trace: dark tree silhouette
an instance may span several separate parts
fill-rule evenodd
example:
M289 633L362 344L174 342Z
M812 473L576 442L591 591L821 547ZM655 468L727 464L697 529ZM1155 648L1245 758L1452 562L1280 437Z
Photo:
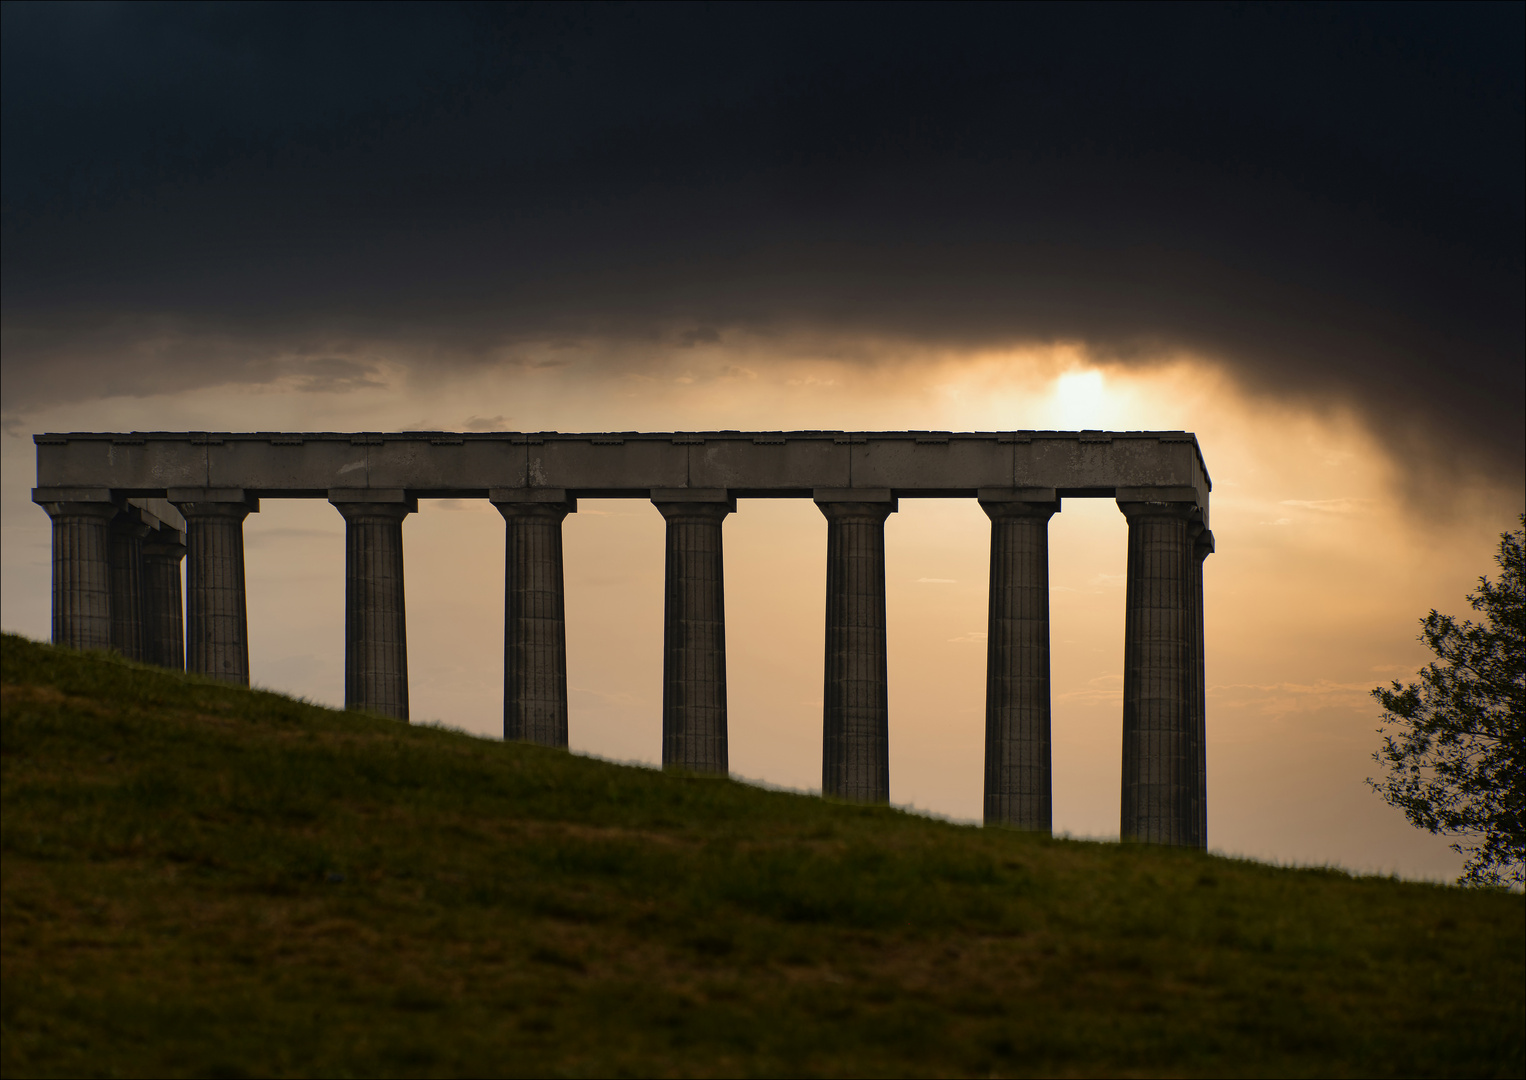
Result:
M1467 597L1473 609L1484 614L1483 623L1461 622L1432 610L1422 621L1421 637L1438 658L1418 672L1420 682L1372 690L1383 707L1382 746L1373 758L1387 769L1384 778L1367 782L1417 827L1463 838L1451 847L1468 857L1459 884L1520 887L1526 884L1526 736L1523 727L1526 680L1526 515L1521 516L1521 531L1502 534L1497 559L1501 572L1495 584L1481 576L1478 590Z

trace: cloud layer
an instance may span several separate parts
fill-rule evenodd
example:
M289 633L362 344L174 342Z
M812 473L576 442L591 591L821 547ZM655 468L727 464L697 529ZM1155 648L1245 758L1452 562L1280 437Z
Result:
M603 367L736 335L894 341L949 347L1071 340L1111 363L1146 364L1182 350L1218 360L1247 386L1276 397L1356 407L1403 460L1519 479L1524 452L1521 6L1293 6L669 7L53 7L5 6L3 316L6 412L65 397L286 379L319 391L369 385L382 359L438 370L499 362L518 343L597 343Z

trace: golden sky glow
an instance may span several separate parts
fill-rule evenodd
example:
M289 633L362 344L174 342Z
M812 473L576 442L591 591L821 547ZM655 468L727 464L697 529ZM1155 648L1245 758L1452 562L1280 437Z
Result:
M1219 546L1205 570L1209 722L1209 846L1255 857L1449 878L1460 864L1441 841L1416 832L1365 787L1378 713L1365 692L1382 680L1411 676L1424 657L1415 622L1431 606L1455 613L1520 508L1520 492L1450 490L1445 499L1419 500L1353 416L1249 397L1210 363L1189 356L1129 370L1096 361L1075 343L962 353L876 342L779 337L711 340L634 357L593 344L544 344L433 370L426 357L341 356L335 380L315 382L311 365L273 383L143 398L117 398L33 413L4 437L4 628L48 636L48 522L30 502L33 430L314 430L463 429L492 430L1185 428L1198 434L1214 483L1211 523ZM905 500L887 525L892 801L968 820L980 814L988 524L973 501ZM825 522L809 502L744 500L726 526L732 771L797 789L819 787ZM572 748L649 764L659 757L663 519L645 502L587 500L565 526ZM1051 525L1056 829L1089 836L1117 835L1125 521L1111 501L1069 500ZM488 504L430 501L405 524L412 714L490 736L501 730L503 524ZM246 525L252 668L256 683L331 703L342 700L343 520L326 502L269 501Z

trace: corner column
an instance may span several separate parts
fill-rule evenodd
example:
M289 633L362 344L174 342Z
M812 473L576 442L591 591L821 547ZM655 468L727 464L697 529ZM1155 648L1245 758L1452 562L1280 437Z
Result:
M144 541L152 531L137 507L129 505L112 520L110 532L111 645L113 649L126 658L141 662L147 661L143 583Z
M488 495L506 521L505 615L504 739L562 748L568 746L568 701L566 677L565 610L562 535L562 521L576 509L576 500L561 489L492 489Z
M1052 785L1050 645L1047 528L1049 520L1061 505L1054 489L983 490L979 492L980 505L992 521L989 596L984 809L984 823L1047 832L1052 831Z
M666 520L662 763L664 768L726 775L729 769L722 529L724 518L735 510L735 501L723 490L652 490L652 500Z
M404 518L417 510L417 500L408 498L402 489L338 489L329 491L329 500L346 520L345 708L369 711L407 722L409 714L404 567L402 525Z
M1193 611L1195 710L1193 726L1194 752L1192 760L1196 770L1193 785L1196 815L1196 846L1207 849L1206 808L1206 700L1203 592L1203 566L1207 556L1213 553L1215 546L1212 532L1196 521L1189 530L1194 536L1189 571L1190 585L1189 596Z
M112 645L110 577L111 545L110 526L120 507L109 489L34 488L31 498L48 513L52 521L52 642L74 649L108 649Z
M1120 490L1117 503L1129 522L1124 670L1121 838L1177 846L1200 846L1199 748L1195 735L1199 708L1196 689L1199 667L1191 567L1196 564L1190 527L1199 510L1193 503L1176 501L1141 490Z
M889 801L888 754L888 682L886 626L884 524L898 504L889 490L847 490L815 491L815 502L828 521L824 694L823 795L851 800L884 803Z
M161 522L143 542L143 593L145 656L147 662L171 669L184 670L185 662L181 562L187 551L186 533Z
M186 670L247 686L249 682L248 639L242 523L249 513L258 512L259 502L242 489L171 489L167 496L187 520Z

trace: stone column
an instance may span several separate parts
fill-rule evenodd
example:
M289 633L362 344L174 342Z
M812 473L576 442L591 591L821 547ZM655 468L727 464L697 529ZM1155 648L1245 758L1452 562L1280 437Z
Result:
M345 675L345 708L368 711L407 722L409 714L404 567L402 523L407 514L417 511L417 500L408 498L402 489L330 490L329 499L346 520Z
M1195 534L1189 572L1191 584L1190 595L1194 619L1194 648L1195 716L1193 726L1196 774L1194 783L1196 818L1195 846L1207 849L1206 808L1206 700L1203 595L1203 563L1214 550L1214 537L1210 530L1195 523L1192 530Z
M1049 519L1060 507L1055 491L1051 490L980 491L980 504L992 521L989 597L984 823L1048 832L1052 829L1050 642L1047 529Z
M42 506L52 520L52 639L55 644L76 649L108 649L112 645L111 624L110 567L111 548L110 525L120 507L108 489L37 488L32 491L32 500Z
M729 767L728 746L725 623L722 532L723 519L736 508L724 490L653 490L652 500L666 520L662 763L666 769L726 775Z
M889 800L888 755L888 683L886 629L884 522L898 508L890 491L816 491L815 501L828 522L828 549L824 692L823 795L850 800L885 803Z
M143 582L143 543L152 530L144 521L136 507L128 506L112 520L110 534L111 645L114 651L131 660L142 662L147 660Z
M504 739L562 748L568 746L568 701L566 677L565 605L561 522L576 509L575 499L561 489L491 489L490 499L506 520Z
M181 564L186 552L186 533L162 523L143 541L143 595L145 638L145 658L147 662L171 669L184 670L185 664Z
M171 489L167 495L187 521L186 667L188 671L248 686L249 679L247 616L242 525L247 514L258 511L258 500L241 489Z
M1120 496L1117 503L1129 522L1124 671L1121 838L1181 846L1198 846L1196 714L1196 634L1190 566L1194 563L1190 525L1198 509L1191 503Z

